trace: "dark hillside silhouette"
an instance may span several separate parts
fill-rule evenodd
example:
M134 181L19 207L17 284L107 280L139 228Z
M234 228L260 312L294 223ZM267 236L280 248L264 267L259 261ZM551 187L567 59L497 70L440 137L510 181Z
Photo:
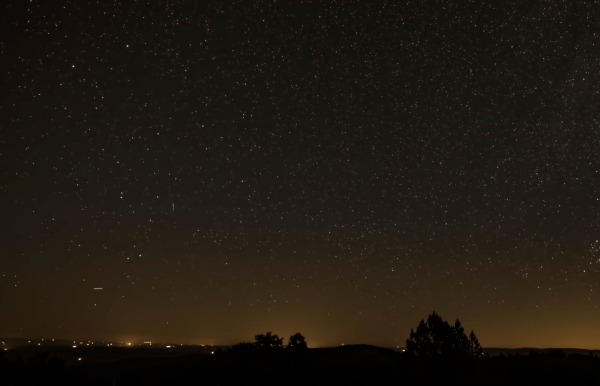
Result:
M292 335L285 346L282 338L270 332L255 335L253 342L242 342L224 351L214 348L197 347L195 351L182 351L174 357L173 348L143 348L137 349L102 347L92 347L74 351L70 346L56 348L58 355L41 352L31 355L31 348L25 347L22 352L15 350L0 353L0 385L79 385L116 386L182 385L186 384L215 386L238 385L433 385L593 385L600 386L600 361L596 355L563 350L528 350L521 354L481 355L481 348L474 333L467 336L459 320L451 325L434 312L412 332L407 342L414 345L406 352L368 345L349 345L326 348L308 349L304 335L297 333ZM67 367L60 356L82 355L83 360ZM111 351L115 361L93 361L91 355L100 355L104 358ZM157 354L141 356L147 350ZM131 353L127 359L122 359L125 352Z
M61 359L55 354L52 355L47 352L42 352L26 360L20 355L12 362L5 358L5 353L2 349L0 352L0 385L56 385L63 384L66 377L65 361Z

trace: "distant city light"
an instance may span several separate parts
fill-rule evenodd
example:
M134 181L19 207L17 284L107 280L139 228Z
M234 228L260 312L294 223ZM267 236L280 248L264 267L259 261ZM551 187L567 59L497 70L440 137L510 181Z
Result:
M78 346L74 345L71 347L75 348Z

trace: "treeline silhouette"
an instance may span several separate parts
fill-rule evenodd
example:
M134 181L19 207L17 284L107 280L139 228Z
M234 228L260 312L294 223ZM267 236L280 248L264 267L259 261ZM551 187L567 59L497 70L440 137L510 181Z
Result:
M271 332L255 335L253 341L239 343L224 351L218 350L211 355L191 355L174 358L141 358L94 365L68 366L58 358L47 354L24 360L9 361L0 355L0 385L9 385L244 385L508 385L600 385L600 360L596 355L568 354L561 350L542 352L531 351L528 355L490 355L484 352L474 332L467 333L458 319L452 325L434 312L410 331L405 352L366 345L354 345L338 347L309 349L305 337L299 333L290 336L286 345L284 339Z
M228 351L232 353L251 351L255 353L259 350L263 351L267 349L279 349L283 348L283 338L279 338L279 336L268 331L266 334L261 334L255 335L254 342L241 342L232 346ZM289 350L298 350L307 349L307 344L304 336L300 333L296 333L289 338L287 346L285 348Z

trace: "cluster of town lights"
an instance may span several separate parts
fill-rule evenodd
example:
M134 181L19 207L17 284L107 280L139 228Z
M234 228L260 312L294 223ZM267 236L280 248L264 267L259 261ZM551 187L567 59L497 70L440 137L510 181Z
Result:
M152 346L153 342L149 341L145 341L142 343L123 342L121 341L115 343L105 342L96 342L88 340L89 341L77 341L73 340L72 343L72 348L84 347L94 345L99 345L112 346L117 345L121 347L126 346L138 346L147 345ZM45 339L41 339L41 342L33 342L29 339L27 342L34 345L37 343L37 346L41 346ZM178 345L168 345L159 343L158 345L167 348L174 348ZM8 350L4 341L1 341L3 350L6 351ZM201 347L208 347L204 344L200 344ZM55 342L55 339L51 339L52 342ZM211 351L211 354L214 354L214 351ZM179 344L179 346L183 346L183 344ZM212 344L207 346L213 346ZM79 357L78 360L82 360Z

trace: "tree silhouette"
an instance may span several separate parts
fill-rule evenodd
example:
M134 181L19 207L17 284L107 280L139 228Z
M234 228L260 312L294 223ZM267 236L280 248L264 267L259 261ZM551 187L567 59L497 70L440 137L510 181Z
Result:
M483 353L478 340L473 331L467 336L459 320L452 325L445 321L435 311L427 317L427 321L421 320L415 331L411 328L410 336L406 343L406 350L409 355L421 358L438 358L442 357L465 358L474 358L481 357Z
M307 344L305 338L302 334L298 332L290 337L287 346L287 348L298 349L305 349L307 348Z
M469 336L469 340L470 356L473 357L480 357L483 355L483 351L477 338L473 330L472 330Z
M278 335L268 332L265 334L261 334L255 335L255 340L254 344L255 348L274 348L283 347L283 338L279 338Z

